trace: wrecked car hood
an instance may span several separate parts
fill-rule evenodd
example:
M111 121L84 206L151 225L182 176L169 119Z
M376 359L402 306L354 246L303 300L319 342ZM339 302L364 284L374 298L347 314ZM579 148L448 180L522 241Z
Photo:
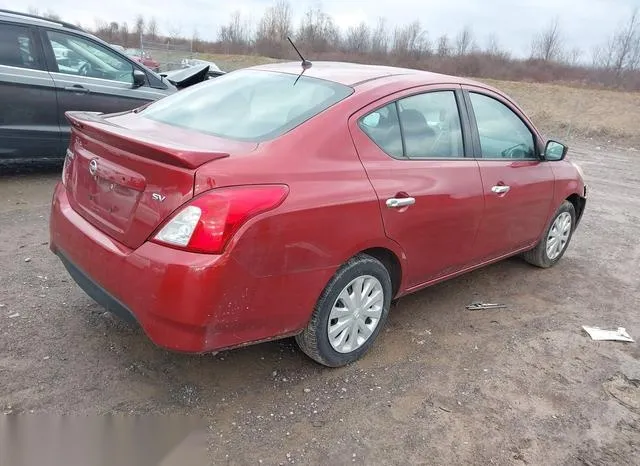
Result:
M181 69L164 72L160 74L178 89L182 89L207 80L210 76L210 67L207 63L202 65L193 66Z

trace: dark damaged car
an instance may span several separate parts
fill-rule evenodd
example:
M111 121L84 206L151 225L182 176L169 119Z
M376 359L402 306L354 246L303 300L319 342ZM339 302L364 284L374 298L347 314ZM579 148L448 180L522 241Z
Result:
M45 158L62 159L69 144L70 127L64 112L76 110L104 113L114 113L131 110L174 93L181 88L208 79L208 66L198 66L161 76L132 59L120 51L74 25L25 14L0 9L0 113L0 162L20 161Z

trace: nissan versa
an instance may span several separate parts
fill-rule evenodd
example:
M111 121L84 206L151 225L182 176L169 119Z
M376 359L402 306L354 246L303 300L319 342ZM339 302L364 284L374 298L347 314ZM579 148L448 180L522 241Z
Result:
M392 299L518 253L538 267L551 267L562 258L585 209L586 189L580 169L565 158L567 147L555 141L545 141L516 103L497 90L470 80L415 70L337 63L273 64L239 71L191 87L137 110L112 115L67 112L72 131L62 176L53 196L50 246L85 292L111 311L138 322L156 344L175 351L203 353L294 335L302 351L323 365L340 366L356 360L370 348L386 321Z

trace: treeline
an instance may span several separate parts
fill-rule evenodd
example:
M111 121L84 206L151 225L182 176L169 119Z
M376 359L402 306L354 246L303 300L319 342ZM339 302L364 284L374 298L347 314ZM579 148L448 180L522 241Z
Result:
M373 25L363 23L341 31L331 16L318 7L307 10L298 25L294 25L292 5L288 0L278 0L267 9L256 24L242 16L240 12L233 13L226 24L220 27L215 41L201 41L197 29L185 34L181 27L172 25L161 31L155 18L137 17L132 27L125 23L97 21L92 31L107 42L118 43L126 47L139 47L142 40L202 53L255 54L276 58L293 59L297 57L286 39L290 36L309 59L336 60L393 65L423 69L450 74L509 80L527 80L541 82L560 81L640 91L640 15L637 7L631 11L625 23L616 28L604 43L590 51L567 47L563 36L561 23L557 18L531 39L528 58L515 58L510 51L501 45L494 34L482 39L476 37L471 26L465 26L459 31L432 39L420 20L391 28L382 17Z

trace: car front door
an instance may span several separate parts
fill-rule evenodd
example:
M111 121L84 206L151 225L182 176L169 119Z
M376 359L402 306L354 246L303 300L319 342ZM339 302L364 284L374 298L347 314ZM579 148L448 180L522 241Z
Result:
M130 60L110 49L86 37L69 32L48 29L43 31L42 37L54 82L57 90L59 109L58 120L65 134L64 139L68 139L69 127L64 115L65 111L91 111L109 113L131 110L150 101L157 100L167 94L161 90L152 88L147 85L137 88L133 87L133 70L138 69Z
M50 74L46 71L42 48L34 28L10 23L0 22L0 160L48 157L62 157L64 154L60 144L57 101L55 85Z
M349 123L355 146L369 178L378 197L386 235L397 242L406 254L407 266L405 273L410 290L465 268L472 256L474 239L480 222L484 203L478 163L464 149L471 146L466 115L459 112L463 97L459 88L444 89L431 86L394 95L367 107L352 116Z
M541 235L552 206L554 186L554 176L551 167L539 157L541 140L519 110L504 98L492 92L471 86L464 86L465 97L470 116L476 155L479 163L485 199L485 208L476 243L477 261L490 260L531 246Z

